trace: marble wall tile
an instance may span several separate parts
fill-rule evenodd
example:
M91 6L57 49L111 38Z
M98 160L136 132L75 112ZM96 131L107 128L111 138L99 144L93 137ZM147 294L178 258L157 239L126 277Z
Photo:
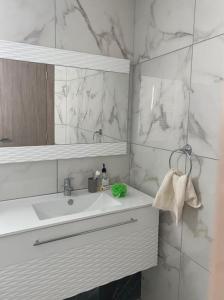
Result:
M67 79L67 67L63 66L56 65L55 68L55 74L54 72L55 77L55 81L66 81Z
M61 48L78 51L119 57L124 58L132 58L133 47L134 5L134 0L103 0L105 1L99 0L56 0L56 12L57 22L56 24L57 48Z
M68 124L67 123L67 84L66 80L61 80L59 81L55 81L55 100L54 106L55 120L55 124L62 125Z
M127 135L128 125L128 115L129 81L129 76L126 74L117 73L109 72L104 72L104 90L105 92L103 102L103 117L102 115L103 123L103 134L109 137L122 141L127 141L128 137Z
M94 135L93 131L86 130L71 126L67 125L69 126L66 126L66 144L86 143L85 144L91 143L89 144L103 142L101 138L102 137L98 138L98 135L95 135L95 137L93 137Z
M63 126L65 127L64 140L66 144L83 143L87 144L90 143L90 144L97 143L118 143L121 141L120 140L103 135L101 135L97 134L92 131L78 128L77 127L69 126ZM60 132L58 132L58 140L60 140ZM58 130L58 126L60 126L61 125L56 125L56 129ZM63 137L61 134L61 139L62 141Z
M68 91L67 84L67 80L66 67L60 66L55 66L55 79L54 90L55 88L54 97L54 111L55 133L55 144L66 144L67 119L67 89Z
M224 33L224 21L223 16L224 4L223 0L212 0L214 1L206 0L197 0L196 2L195 21L194 38L195 42L205 40L218 35Z
M63 145L67 144L67 125L65 125L55 124L55 144L58 145Z
M63 186L64 178L68 177L72 177L72 185L74 189L82 189L87 188L88 184L88 177L94 176L92 175L97 169L101 171L103 162L105 163L107 168L108 174L110 178L110 183L119 182L124 182L129 183L129 158L127 154L123 156L103 157L99 157L79 159L59 160L58 165L58 190L63 192Z
M44 194L57 193L57 161L43 161L41 162L20 163L16 164L7 164L1 165L0 172L0 200L5 200L26 197L39 195Z
M214 211L216 204L216 192L218 161L213 160L204 158L195 158L193 161L193 168L192 175L193 181L198 197L201 199L203 207L197 210L189 207L185 207L184 213L183 224L182 251L189 256L195 261L205 268L209 269L210 261L210 253L213 236Z
M148 194L154 197L165 175L169 168L168 162L169 160L170 152L158 149L155 149L143 146L137 145L132 144L131 149L131 158L130 181L131 185L139 190ZM178 226L175 225L174 219L171 213L167 212L162 212L160 215L160 237L174 247L180 250L181 244L181 224ZM173 164L172 166L184 171L185 159L182 157L173 156Z
M131 167L130 180L132 185L138 189L154 197L155 196L160 185L165 175L169 168L168 163L170 153L171 152L152 148L139 145L131 144Z
M141 300L147 300L151 299L156 300L160 300L164 299L169 300L178 300L179 277L180 261L180 252L174 248L165 243L160 241L159 250L159 262L157 267L148 270L143 272L142 277L143 277L142 282L142 291ZM190 297L188 300L192 300Z
M72 68L68 68L70 75L67 83L68 85L67 110L67 124L71 126L94 131L102 128L102 114L104 93L103 76L103 72L84 69Z
M66 125L66 143L93 143L98 140L93 140L93 133L101 128L103 132L103 137L99 142L103 142L107 139L110 139L114 142L127 141L128 119L129 76L126 74L99 71L86 69L57 67L55 71L55 125ZM55 135L57 141L63 140L61 138L62 129L61 126L56 126L56 131Z
M135 69L133 106L132 110L132 142L160 148L172 150L181 146L186 143L189 100L190 84L190 69L192 52L190 47L158 58L138 65Z
M0 15L1 24L0 29L0 39L26 43L45 46L50 47L55 47L55 7L54 0L38 0L40 1L32 0L1 0L0 3L1 6Z
M143 61L187 46L191 44L193 40L193 30L194 10L195 0L139 0L136 1L135 20L135 37L134 41L135 49L135 62Z
M181 269L180 298L178 299L185 300L207 300L208 298L209 274L209 272L204 269L194 262L188 257L186 255L182 255L181 258Z
M219 158L219 133L221 125L220 122L220 112L222 111L223 95L223 87L224 69L223 65L224 57L224 35L204 42L194 45L193 53L192 80L192 91L190 105L189 138L189 142L197 155L214 158Z

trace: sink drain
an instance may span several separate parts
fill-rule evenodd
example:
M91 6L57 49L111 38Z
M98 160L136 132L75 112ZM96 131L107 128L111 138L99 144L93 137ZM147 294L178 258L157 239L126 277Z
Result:
M74 200L73 199L69 199L67 203L69 204L67 205L73 205L74 204Z

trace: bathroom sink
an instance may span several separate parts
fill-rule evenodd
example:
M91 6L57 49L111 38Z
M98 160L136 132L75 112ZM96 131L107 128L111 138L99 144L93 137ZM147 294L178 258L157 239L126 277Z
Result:
M95 194L89 194L66 197L60 194L62 196L49 201L44 202L40 202L32 205L34 210L36 214L40 220L44 220L57 217L85 212L104 210L108 208L121 205L121 203L117 200L104 193L97 193Z

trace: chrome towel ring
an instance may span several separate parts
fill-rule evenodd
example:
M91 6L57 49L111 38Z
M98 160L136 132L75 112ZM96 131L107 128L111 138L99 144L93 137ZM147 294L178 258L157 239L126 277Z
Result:
M169 165L170 169L172 168L171 164L172 158L174 153L179 152L180 152L186 155L190 163L190 168L187 175L190 176L192 169L192 149L191 145L188 144L186 145L181 148L177 149L173 151L172 152L169 159Z

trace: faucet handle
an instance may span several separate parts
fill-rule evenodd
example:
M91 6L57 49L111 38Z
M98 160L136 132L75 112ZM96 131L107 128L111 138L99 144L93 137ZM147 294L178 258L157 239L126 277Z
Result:
M68 177L64 179L64 195L67 196L71 196L71 192L74 190L71 185L71 177Z
M69 176L64 178L64 182L71 182L72 179L74 179L74 177Z
M64 185L70 185L71 183L71 178L70 177L66 177L65 179L64 177Z

